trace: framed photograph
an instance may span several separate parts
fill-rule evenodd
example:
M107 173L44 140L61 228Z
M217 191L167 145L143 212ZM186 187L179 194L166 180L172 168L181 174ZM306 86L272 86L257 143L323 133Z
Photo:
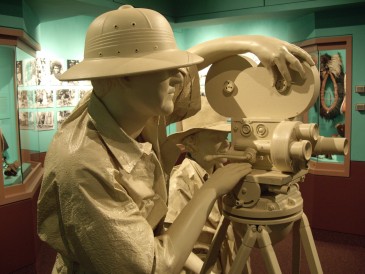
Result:
M49 60L46 58L37 58L36 61L37 74L37 78L38 82L37 85L49 85L48 80L50 76L50 72L49 69L50 65L49 64Z
M25 59L27 60L23 60L23 84L26 86L35 86L38 84L37 71L36 63L36 59Z
M36 108L41 108L52 107L54 106L54 102L53 95L54 91L52 90L41 89L37 89L35 92L35 104Z
M81 100L84 96L92 91L92 89L81 89L79 92L79 100Z
M23 86L23 66L22 61L16 61L16 81L18 86Z
M76 93L74 89L60 89L56 91L57 105L57 107L74 106L76 105L77 101Z
M36 121L36 129L39 130L50 130L54 129L54 112L52 111L48 111L46 112L37 112Z
M71 114L71 110L65 110L61 111L58 111L57 114L57 127L60 127L64 120Z
M34 114L35 113L26 111L24 111L19 112L19 125L20 129L25 130L34 130L35 128Z
M34 94L32 90L19 90L18 93L18 105L20 109L27 108L33 108L34 106L34 101L33 94Z

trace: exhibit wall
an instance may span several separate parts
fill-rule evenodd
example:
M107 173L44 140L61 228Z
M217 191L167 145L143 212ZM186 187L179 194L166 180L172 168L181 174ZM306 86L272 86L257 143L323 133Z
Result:
M363 181L363 171L365 167L365 146L361 143L365 139L364 124L365 112L355 110L355 104L365 103L365 96L355 92L355 86L365 86L365 68L362 63L365 58L363 47L365 40L365 21L357 9L344 10L340 13L326 13L316 12L298 15L294 13L274 16L269 13L257 17L253 16L248 16L243 19L238 17L219 21L201 21L197 20L188 24L172 24L178 45L183 49L187 49L199 43L215 38L231 35L239 35L256 34L273 36L291 42L298 42L314 38L341 36L347 35L352 37L352 91L347 91L352 93L351 112L351 162L350 177L342 178L327 176L308 176L307 182L302 187L306 210L314 227L351 233L365 234L365 213L361 211L363 198L360 194L365 192ZM0 15L0 24L9 23L9 15L13 20L15 27L26 29L41 45L41 50L38 54L40 58L52 59L73 60L82 59L85 35L88 26L94 18L86 16L78 16L46 21L37 24L36 16L31 20L20 19L16 16L7 14L8 15ZM41 151L46 152L53 135L57 129L56 126L49 130L33 130L40 137ZM341 213L337 218L333 219L333 210L336 201L348 200L351 196L351 202L339 207ZM28 18L36 12L24 8L24 18ZM58 106L56 105L50 108L55 114L58 110ZM39 109L33 107L32 111L37 112ZM170 128L169 133L173 132L175 128ZM55 115L52 122L57 123ZM65 108L72 109L74 105Z

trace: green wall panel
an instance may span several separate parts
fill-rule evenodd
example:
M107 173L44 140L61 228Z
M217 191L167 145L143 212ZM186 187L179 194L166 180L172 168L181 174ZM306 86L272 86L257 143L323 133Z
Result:
M22 17L23 15L22 4L22 0L1 0L0 3L0 14L5 15L13 16L18 17Z
M236 22L232 22L224 24L208 25L196 27L186 28L182 30L184 34L184 48L188 48L205 41L216 38L234 35L264 35L276 37L287 41L294 42L301 41L313 37L314 33L314 17L313 13L308 15L304 15L297 17L288 16L279 18L250 20L241 20Z
M60 58L62 57L72 59L81 59L83 56L84 45L86 34L87 29L90 24L94 18L87 16L78 16L74 17L71 17L59 20L43 22L40 26L40 42L42 49L42 54L44 55Z
M23 11L24 25L24 29L27 34L31 36L34 40L39 41L39 23L40 23L36 13L29 7L27 3L24 2L23 5Z
M238 13L242 10L263 7L265 3L264 0L256 0L234 1L225 1L223 2L220 0L200 1L192 0L180 1L174 4L174 13L177 21L187 21L183 18L190 18L205 17L205 16L209 17L214 16L218 13L228 13L233 12Z

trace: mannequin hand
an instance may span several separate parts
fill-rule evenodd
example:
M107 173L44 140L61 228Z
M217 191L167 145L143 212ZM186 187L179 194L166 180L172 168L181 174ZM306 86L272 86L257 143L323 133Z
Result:
M268 69L272 76L272 85L274 86L276 82L279 75L275 72L278 71L287 83L288 86L290 87L292 79L288 68L296 71L300 74L303 79L305 79L305 73L301 63L301 61L305 61L311 66L316 65L308 53L299 47L293 44L272 37L258 36L254 36L252 52L259 58L264 67Z
M289 68L298 72L304 80L305 78L304 71L301 62L307 62L310 66L314 66L314 62L308 53L299 47L282 40L272 37L257 35L243 35L239 36L232 36L215 39L199 44L189 49L189 51L198 55L204 58L203 62L197 65L198 69L200 70L227 57L238 54L242 54L248 52L254 53L260 60L263 66L268 69L272 76L272 85L274 86L280 76L286 81L286 86L290 88L292 79L289 72Z
M203 188L211 188L215 189L217 197L227 193L239 182L239 180L251 172L251 165L247 163L233 163L225 166L216 170L210 178L204 183Z

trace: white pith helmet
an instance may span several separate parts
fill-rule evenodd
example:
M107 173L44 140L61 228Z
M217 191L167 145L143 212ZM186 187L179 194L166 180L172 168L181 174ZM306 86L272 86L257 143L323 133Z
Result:
M149 9L135 8L129 5L123 5L119 9L102 14L93 21L89 27L85 38L84 60L77 65L73 66L59 77L59 80L87 80L95 78L102 78L127 75L131 75L168 69L185 67L202 62L202 58L194 54L178 49L176 43L171 26L164 16L157 12Z
M214 111L208 102L207 97L201 96L201 108L199 112L192 116L186 119L182 120L182 130L178 132L172 134L168 136L169 140L176 144L181 144L184 138L190 135L203 130L210 130L223 132L227 132L227 133L231 132L231 124L227 122L227 118L221 115Z

